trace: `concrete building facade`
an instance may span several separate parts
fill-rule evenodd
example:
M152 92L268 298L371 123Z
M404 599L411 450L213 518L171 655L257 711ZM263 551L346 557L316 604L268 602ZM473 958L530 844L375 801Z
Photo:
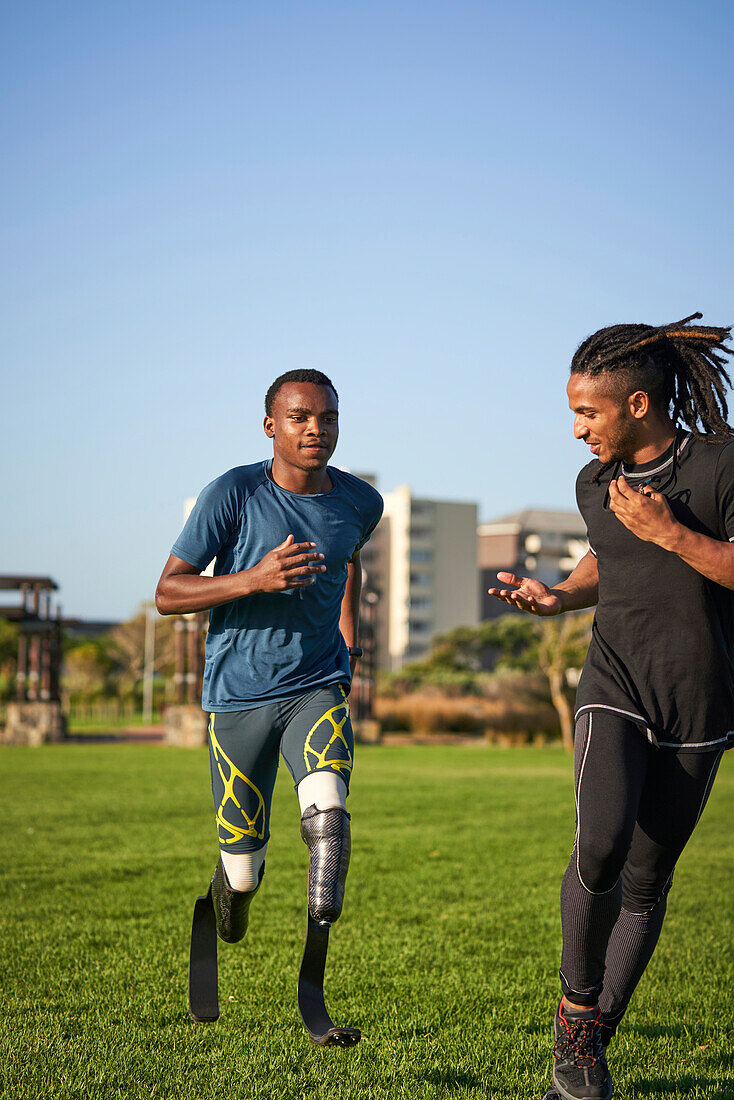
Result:
M478 556L481 593L481 616L483 620L511 612L512 608L487 594L488 587L498 587L497 572L506 571L539 579L551 587L568 575L588 550L585 523L578 512L526 509L480 525L478 529Z
M405 663L423 658L428 654L433 636L461 625L475 625L479 619L479 595L477 583L477 506L473 503L431 500L413 497L408 486L401 486L384 495L385 513L378 530L386 580L378 616L379 659L381 667L396 670Z

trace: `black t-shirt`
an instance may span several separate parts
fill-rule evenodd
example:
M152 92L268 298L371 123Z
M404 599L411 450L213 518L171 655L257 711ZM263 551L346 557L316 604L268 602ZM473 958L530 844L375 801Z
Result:
M586 523L591 548L598 560L599 595L589 650L577 691L577 714L588 709L604 708L622 713L642 726L650 740L663 747L711 750L734 744L734 592L707 579L673 553L635 537L609 509L609 482L623 473L633 487L646 483L666 497L677 520L693 530L720 541L734 541L734 442L708 441L679 432L674 445L652 462L631 467L618 463L605 470L596 459L583 468L577 479L577 503Z

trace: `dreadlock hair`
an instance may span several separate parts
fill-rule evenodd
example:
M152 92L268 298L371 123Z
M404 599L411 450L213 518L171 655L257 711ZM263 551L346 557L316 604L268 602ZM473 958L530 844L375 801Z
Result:
M731 334L731 327L690 326L690 322L702 319L702 314L698 312L677 322L656 327L643 324L616 325L601 329L587 338L578 348L572 359L571 373L592 376L609 375L613 393L621 398L638 390L648 393L651 405L660 412L667 412L676 424L681 419L695 436L733 437L734 431L727 422L728 410L725 384L731 387L725 356L731 354L734 349L724 346ZM700 420L703 432L697 427Z
M276 395L282 386L289 382L309 383L329 387L333 392L338 402L338 395L334 385L328 377L320 371L313 369L294 369L279 376L268 389L265 398L265 412L267 416L271 416Z

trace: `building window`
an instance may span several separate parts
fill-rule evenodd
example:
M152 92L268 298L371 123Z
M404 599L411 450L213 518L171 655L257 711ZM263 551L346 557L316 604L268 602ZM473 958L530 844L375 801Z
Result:
M426 564L432 562L433 558L433 554L431 550L413 549L410 553L410 562L417 564Z
M420 634L424 635L429 634L432 628L431 624L427 622L410 620L409 625L410 634Z

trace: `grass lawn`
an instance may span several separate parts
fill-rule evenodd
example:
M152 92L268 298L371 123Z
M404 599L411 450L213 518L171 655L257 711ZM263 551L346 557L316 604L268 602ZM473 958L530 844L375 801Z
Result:
M206 753L149 745L74 745L0 749L3 873L0 950L4 997L0 1034L0 1091L11 1100L140 1097L204 1100L541 1097L548 1079L550 1017L555 1004L560 937L557 893L574 834L571 761L557 748L381 747L360 749L351 799L354 847L344 915L333 931L327 974L327 1001L337 1022L361 1027L364 1041L350 1051L313 1048L296 1014L295 987L304 931L306 850L298 834L298 806L284 767L277 784L265 881L251 911L251 931L241 945L220 945L220 1021L196 1026L186 1013L186 971L192 902L208 881L216 856ZM610 1055L618 1097L723 1099L734 1097L734 995L732 873L734 850L734 751L725 758L707 810L679 865L661 943Z
M158 726L162 728L162 718L160 714L154 713L149 723L139 714L125 716L125 715L101 718L92 716L78 717L71 717L68 721L68 733L73 735L89 733L111 734L126 730L138 728L148 728L152 726Z

